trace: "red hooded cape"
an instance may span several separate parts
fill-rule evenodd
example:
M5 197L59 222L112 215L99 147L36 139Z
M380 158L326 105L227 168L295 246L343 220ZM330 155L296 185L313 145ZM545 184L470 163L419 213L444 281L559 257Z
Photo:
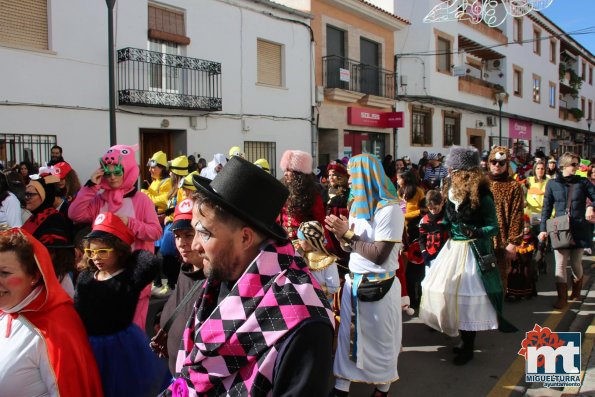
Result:
M14 228L6 233L22 233L33 246L34 254L38 268L43 278L44 287L40 294L28 305L20 311L9 315L13 318L22 316L32 323L37 333L44 339L50 364L53 370L59 394L66 397L73 396L99 397L103 396L101 381L93 353L90 346L83 324L73 306L73 302L61 286L55 274L49 254L46 248L28 232L22 229Z

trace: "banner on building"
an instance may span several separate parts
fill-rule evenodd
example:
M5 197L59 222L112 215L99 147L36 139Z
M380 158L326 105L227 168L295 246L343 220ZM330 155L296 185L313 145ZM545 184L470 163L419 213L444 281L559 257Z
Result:
M533 123L514 119L509 119L509 136L511 139L532 140L532 124Z
M404 112L383 112L375 111L370 109L350 107L347 109L348 113L348 124L353 125L381 128L403 128L404 124Z

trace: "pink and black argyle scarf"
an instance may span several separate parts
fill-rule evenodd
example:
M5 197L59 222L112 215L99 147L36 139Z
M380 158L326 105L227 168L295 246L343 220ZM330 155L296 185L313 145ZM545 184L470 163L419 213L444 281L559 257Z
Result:
M307 268L303 258L296 256L292 245L277 246L269 242L236 283L230 292L203 322L203 311L209 311L217 297L213 292L218 287L216 283L207 281L184 333L183 348L178 354L176 381L168 389L175 396L268 396L272 393L273 373L278 352L277 345L288 333L306 319L328 322L334 326L334 316L324 293Z

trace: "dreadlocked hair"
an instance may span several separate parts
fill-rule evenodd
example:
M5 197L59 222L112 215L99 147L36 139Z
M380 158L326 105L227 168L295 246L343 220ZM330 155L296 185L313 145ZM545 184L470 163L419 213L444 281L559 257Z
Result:
M474 209L479 207L482 193L484 189L489 187L489 181L487 177L480 168L475 168L470 170L458 170L451 173L448 183L444 184L442 191L442 195L445 201L449 196L449 188L452 192L452 197L459 202L462 202L469 197L471 208Z
M313 174L306 174L293 171L291 180L285 183L290 193L287 202L287 212L290 214L301 215L302 219L313 219L313 215L312 210L318 189Z

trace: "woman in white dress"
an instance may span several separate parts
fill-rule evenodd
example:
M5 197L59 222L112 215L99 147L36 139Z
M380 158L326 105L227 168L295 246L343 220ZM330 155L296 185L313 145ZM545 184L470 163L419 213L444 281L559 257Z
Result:
M503 291L497 267L489 267L482 269L481 263L488 265L492 261L486 260L479 261L480 257L493 252L491 237L498 233L498 223L493 199L486 176L479 168L479 154L476 148L452 146L445 165L450 169L450 177L443 187L443 196L447 198L446 202L445 221L451 223L451 237L436 258L422 284L422 298L419 317L427 325L450 336L456 336L461 333L462 345L454 349L456 355L454 359L454 365L464 365L473 358L474 342L477 331L497 329L504 332L513 332L517 329L501 317Z

